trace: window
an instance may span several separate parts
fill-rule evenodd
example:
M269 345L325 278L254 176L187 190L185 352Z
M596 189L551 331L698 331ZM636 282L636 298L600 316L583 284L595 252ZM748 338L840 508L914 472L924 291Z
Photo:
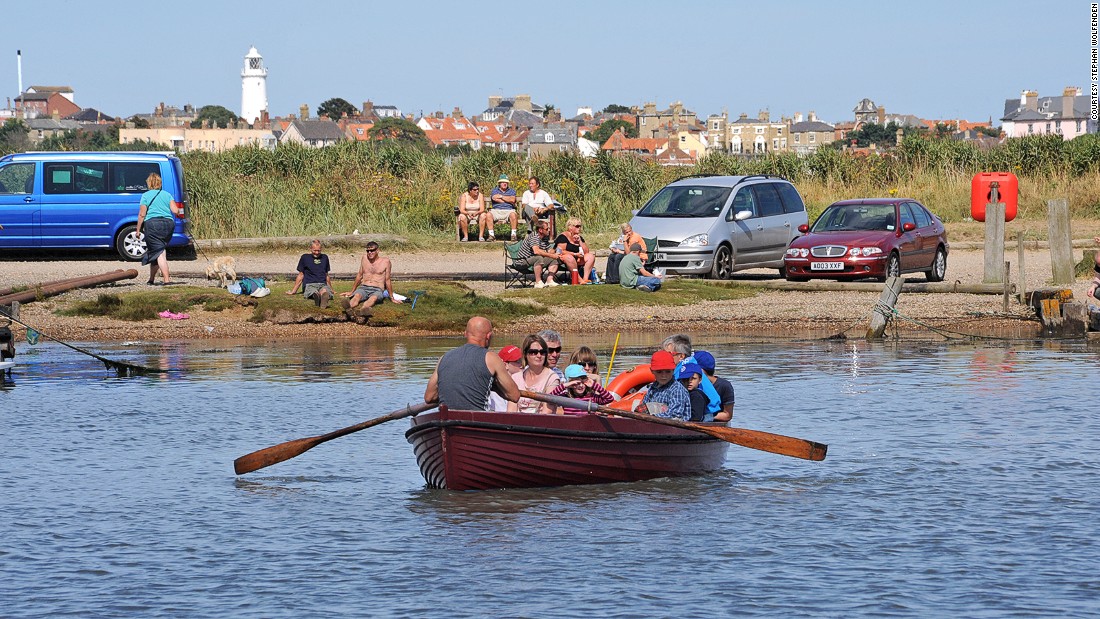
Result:
M732 188L701 186L666 186L653 197L639 212L639 216L656 217L682 218L703 217L716 217L724 206Z
M49 194L106 193L107 163L48 163L44 165L45 177L44 192Z
M719 130L719 122L717 121L716 120L713 124L712 130L716 131Z
M762 135L764 132L764 128L762 127L756 127L755 129L755 133L759 135Z
M777 131L777 135L782 136L783 134L783 128L781 127L779 127L775 130Z
M646 117L642 116L640 120L640 124L644 126L645 124L646 126Z
M732 133L735 135L740 135L741 133L741 128L739 127L732 129Z
M680 136L680 142L682 143L686 143L686 136L682 136L684 135Z
M916 222L909 207L909 203L904 203L899 206L900 219L900 223L902 227L907 223L912 223L916 226Z
M773 142L772 147L773 150L778 150L779 148L779 142L778 138L773 138Z
M810 143L814 143L815 141L816 135L810 132L808 140Z
M34 169L35 163L17 163L0 168L0 194L28 194L33 193Z
M762 183L753 186L752 189L755 195L760 215L765 217L769 216L782 215L784 211L783 203L777 191L774 183Z
M1076 132L1079 133L1080 133L1082 128L1080 119L1079 121L1078 119L1076 122Z
M926 210L920 206L914 203L908 203L915 218L917 226L920 228L928 227L932 225L932 221L930 216Z
M1034 132L1034 124L1029 123L1028 126L1028 134L1033 134Z
M800 134L794 134L794 142L795 144L799 144L800 142Z
M110 168L110 184L112 193L134 193L147 191L148 187L146 182L150 173L160 173L160 166L156 163L111 163Z
M726 221L734 221L737 213L746 210L751 213L750 217L754 217L758 214L755 204L755 200L751 191L748 187L739 190L735 197L732 205L726 216Z
M1045 126L1046 132L1047 134L1051 133L1051 122L1048 121Z
M555 141L555 137L553 133L551 132L547 132L544 137L546 143L554 143Z
M784 213L797 213L805 211L805 206L801 197L793 185L786 183L778 183L775 186L783 202Z

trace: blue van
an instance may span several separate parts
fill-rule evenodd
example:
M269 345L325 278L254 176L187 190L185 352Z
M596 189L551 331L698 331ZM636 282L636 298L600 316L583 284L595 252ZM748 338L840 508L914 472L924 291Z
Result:
M114 248L125 260L140 260L146 251L144 240L135 233L141 194L147 190L146 179L153 172L160 174L164 189L188 210L182 163L175 153L130 152L31 152L0 156L0 243L0 249L43 249ZM169 247L193 248L189 222L185 219L178 219Z

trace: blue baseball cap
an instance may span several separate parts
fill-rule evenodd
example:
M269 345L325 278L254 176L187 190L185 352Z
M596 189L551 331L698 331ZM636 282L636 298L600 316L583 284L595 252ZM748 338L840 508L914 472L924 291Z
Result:
M684 379L689 378L693 375L703 375L703 371L698 363L689 362L682 365L680 369L679 376L680 379Z
M575 364L571 364L565 368L564 372L566 379L574 379L587 377L587 373L581 365Z
M695 351L693 356L696 362L703 370L710 371L714 371L715 367L715 359L713 355L706 351Z

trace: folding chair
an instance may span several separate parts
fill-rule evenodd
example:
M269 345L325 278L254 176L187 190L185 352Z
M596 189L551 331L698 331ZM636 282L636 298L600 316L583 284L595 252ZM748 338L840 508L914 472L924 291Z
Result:
M652 271L651 267L655 266L657 261L656 257L659 245L657 237L648 238L643 236L643 240L645 243L645 250L647 254L647 259L644 265L646 269Z
M505 289L513 287L523 288L533 286L534 284L534 275L533 268L524 264L517 264L517 260L522 241L515 242L506 242L504 245L504 254L505 264L504 268L505 280Z

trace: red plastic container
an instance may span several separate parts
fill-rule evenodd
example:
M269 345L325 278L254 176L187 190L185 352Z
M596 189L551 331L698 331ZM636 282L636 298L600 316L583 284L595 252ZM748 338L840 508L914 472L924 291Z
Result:
M1010 223L1017 215L1018 191L1018 179L1014 174L1006 172L983 172L975 175L972 180L971 215L974 220L981 222L985 222L986 206L991 201L991 183L998 182L999 201L1005 204L1005 220Z

